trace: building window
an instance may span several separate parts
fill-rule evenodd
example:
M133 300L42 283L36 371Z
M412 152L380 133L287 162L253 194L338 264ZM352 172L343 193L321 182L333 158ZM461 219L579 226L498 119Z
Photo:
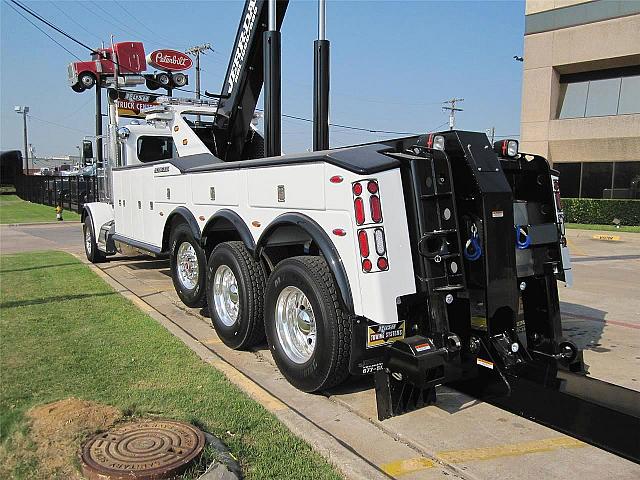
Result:
M561 193L564 198L617 198L640 199L640 160L631 162L557 162L553 166L560 174L560 181Z
M557 118L561 119L618 115L640 113L640 67L627 67L621 68L565 75L560 76L560 92Z
M566 198L580 198L581 163L575 162L569 163L555 163L553 167L555 169L560 173L560 181L561 195Z
M640 162L615 162L614 181L614 198L640 198ZM627 193L629 197L624 197Z
M585 117L604 116L616 115L618 110L618 103L620 92L621 78L615 78L611 79L606 79L590 81L588 91L585 114Z
M561 85L561 104L559 118L573 118L584 117L585 115L588 87L588 82L575 82Z
M618 114L628 114L640 112L640 76L634 76L630 77L626 77L622 78Z
M610 198L610 192L606 197L604 194L606 189L611 189L612 185L613 162L584 162L582 170L582 181L581 196L585 198Z

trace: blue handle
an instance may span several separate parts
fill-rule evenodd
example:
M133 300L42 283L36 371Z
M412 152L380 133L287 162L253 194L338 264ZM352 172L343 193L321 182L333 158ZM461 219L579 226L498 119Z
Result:
M515 227L516 231L516 244L517 248L523 250L523 249L527 249L531 244L531 238L522 228L522 233L523 231L525 238L521 243L520 238L521 227L520 225L516 225Z
M464 257L470 261L475 261L479 259L482 254L482 250L478 240L478 236L472 236L467 242L463 250ZM469 248L470 247L474 248L470 253Z

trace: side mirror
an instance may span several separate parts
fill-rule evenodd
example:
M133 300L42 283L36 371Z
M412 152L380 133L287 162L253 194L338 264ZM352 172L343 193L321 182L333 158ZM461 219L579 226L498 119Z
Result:
M93 145L91 140L83 140L82 145L82 157L85 161L90 158L94 158L93 151Z

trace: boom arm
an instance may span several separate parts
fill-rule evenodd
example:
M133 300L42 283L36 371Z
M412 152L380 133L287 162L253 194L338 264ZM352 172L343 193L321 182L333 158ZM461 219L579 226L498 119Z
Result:
M227 71L222 90L222 97L218 106L215 123L217 133L218 155L223 161L235 161L240 159L260 93L264 82L263 55L263 33L268 29L268 2L264 0L246 0ZM279 31L285 15L289 0L277 0L276 23Z

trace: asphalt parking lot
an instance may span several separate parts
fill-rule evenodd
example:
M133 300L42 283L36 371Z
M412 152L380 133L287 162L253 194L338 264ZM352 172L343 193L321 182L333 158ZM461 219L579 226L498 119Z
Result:
M454 477L468 479L511 478L526 479L580 477L585 480L610 476L620 479L640 479L640 466L445 387L438 389L439 404L379 423L375 413L375 400L371 382L365 379L321 395L303 394L289 385L278 372L265 346L250 352L234 352L224 346L210 327L202 311L186 308L178 300L173 289L166 260L147 260L143 257L115 257L98 267L103 277L182 339L204 359L223 371L235 383L279 417L290 428L329 458L350 478L390 478L413 479ZM572 231L568 233L573 258L574 288L560 288L565 333L583 348L592 376L639 391L640 352L640 234L618 234L620 241L593 241L594 232ZM83 255L79 223L47 226L4 226L0 228L1 252L50 249L62 249Z

